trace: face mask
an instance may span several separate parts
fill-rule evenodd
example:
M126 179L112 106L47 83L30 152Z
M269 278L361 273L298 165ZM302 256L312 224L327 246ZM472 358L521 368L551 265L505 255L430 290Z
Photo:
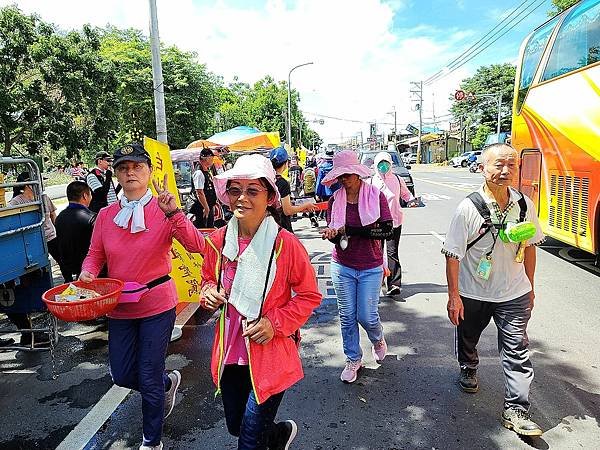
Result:
M388 172L391 168L391 164L389 162L385 161L382 161L378 163L377 167L379 171L380 172L384 174Z

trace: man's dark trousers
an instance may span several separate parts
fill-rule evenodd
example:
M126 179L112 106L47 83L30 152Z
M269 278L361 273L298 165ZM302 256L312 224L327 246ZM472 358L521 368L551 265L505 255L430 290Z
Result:
M463 303L465 319L460 322L457 328L457 351L458 361L461 367L477 368L479 361L476 346L483 331L493 317L498 330L498 346L504 371L505 383L505 408L515 407L528 411L530 406L528 398L531 383L534 376L533 368L529 356L526 328L531 315L529 293L509 301L499 303L482 301L461 297Z
M402 283L402 274L401 265L399 257L399 245L402 229L402 225L397 226L399 227L394 228L392 237L386 241L386 245L388 269L390 270L390 275L386 279L386 284L388 291L394 286L401 288Z

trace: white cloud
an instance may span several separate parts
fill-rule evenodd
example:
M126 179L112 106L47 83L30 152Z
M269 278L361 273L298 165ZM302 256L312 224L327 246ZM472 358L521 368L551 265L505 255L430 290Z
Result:
M301 110L345 118L392 123L394 118L386 113L396 108L399 127L417 121L417 113L412 110L408 82L428 78L449 60L456 45L472 35L469 30L437 30L428 25L416 24L410 28L392 31L394 14L406 7L406 1L360 0L299 0L293 1L267 0L263 9L252 9L249 5L233 8L227 1L219 0L209 5L186 0L157 0L161 40L196 52L209 69L229 80L236 75L243 81L253 82L269 74L280 80L287 80L289 68L311 60L316 64L296 70L292 76L292 86L301 93ZM44 19L66 29L79 27L85 23L102 26L109 23L118 27L133 27L148 31L148 0L105 0L101 2L84 2L73 0L28 0L17 2L25 12L36 12ZM466 69L460 69L433 86L436 115L445 113L450 103L447 98L467 74ZM367 125L325 119L325 124L311 126L330 142L362 131L366 135ZM425 92L424 116L431 117L432 89ZM0 0L0 6L14 1ZM392 127L384 125L380 129L389 131Z

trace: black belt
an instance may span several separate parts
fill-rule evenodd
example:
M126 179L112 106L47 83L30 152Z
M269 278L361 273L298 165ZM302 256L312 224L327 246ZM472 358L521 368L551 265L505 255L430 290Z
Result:
M139 292L146 289L150 290L151 289L170 280L171 278L169 274L162 276L149 282L145 285L136 289L132 290L124 290L123 293L130 293L128 294Z

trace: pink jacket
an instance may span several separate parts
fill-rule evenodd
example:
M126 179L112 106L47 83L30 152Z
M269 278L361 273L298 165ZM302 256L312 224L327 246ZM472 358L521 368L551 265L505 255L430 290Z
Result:
M263 307L263 315L269 319L275 331L275 336L269 343L262 345L248 340L248 354L251 379L257 402L262 403L272 395L284 391L304 377L296 341L291 337L307 321L313 310L320 304L322 297L318 289L314 270L304 247L292 233L282 229L276 241L276 259L277 269L273 285L266 297ZM212 233L207 239L207 245L202 274L202 285L216 286L219 269L219 262L225 231L224 227ZM220 392L220 378L223 370L224 346L224 327L227 304L222 310L216 327L212 353L211 370L214 382ZM295 296L290 296L293 289Z
M168 219L158 206L157 200L154 196L144 208L144 217L147 230L132 234L129 229L121 229L112 221L121 207L119 201L100 210L94 228L89 251L81 268L96 276L106 263L109 277L125 281L133 281L144 284L171 272L171 251L172 239L176 238L188 251L200 253L204 251L205 241L202 235L182 213L178 213ZM171 280L153 288L143 295L139 302L119 304L108 316L117 319L143 318L158 314L174 307L178 301L175 283Z

